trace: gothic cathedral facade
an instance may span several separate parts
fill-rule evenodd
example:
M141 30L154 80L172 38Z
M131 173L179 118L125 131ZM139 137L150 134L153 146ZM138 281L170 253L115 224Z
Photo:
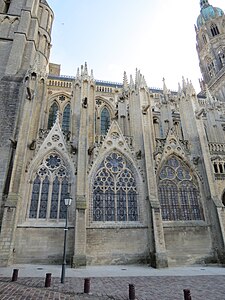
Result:
M171 92L163 80L163 88L158 90L149 88L142 73L137 69L134 78L124 72L122 84L96 80L86 63L78 69L75 77L60 76L60 65L49 63L49 55L51 44L51 31L54 15L46 0L0 0L0 199L0 266L16 263L62 263L64 228L67 211L64 201L68 196L72 197L72 203L68 210L68 233L67 260L74 267L90 264L115 264L146 263L156 267L198 263L225 263L225 18L223 10L212 6L207 0L200 1L200 12L196 26L197 49L202 76L201 92L197 95L190 81L184 79L177 92Z

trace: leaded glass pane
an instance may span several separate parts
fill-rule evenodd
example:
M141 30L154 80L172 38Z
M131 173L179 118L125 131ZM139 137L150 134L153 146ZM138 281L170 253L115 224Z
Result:
M179 159L172 155L164 164L159 174L159 181L158 192L160 204L161 204L162 218L164 221L183 220L203 220L203 214L199 199L200 199L200 194L196 184L194 184L194 178L191 174L190 169Z
M29 218L36 218L37 216L38 205L40 189L40 185L41 181L39 177L40 176L37 176L34 181L33 186L31 200L29 216Z
M104 195L102 191L99 188L95 190L93 196L93 220L96 221L103 221L103 209Z
M110 116L109 112L107 108L104 108L101 113L101 133L102 135L106 135L108 130L110 126Z
M118 192L117 197L117 220L120 221L126 221L127 219L127 210L126 203L127 203L126 199L126 195L125 190L124 192L121 188Z
M41 197L40 201L39 218L46 218L47 210L48 197L49 189L49 180L47 176L42 183Z
M103 162L100 166L96 174L93 184L93 221L138 221L138 212L137 197L136 182L128 164L120 154L116 152L113 152L105 158Z
M137 199L137 193L133 191L129 191L128 194L128 221L138 221L138 216Z
M57 219L58 207L59 190L60 183L59 182L58 177L56 177L53 183L52 193L51 202L50 219Z
M70 104L67 104L67 105L64 110L63 114L62 127L63 131L68 132L70 128Z
M50 153L47 157L43 159L42 163L37 171L37 175L33 185L29 215L30 218L52 219L53 220L64 219L66 216L66 208L64 202L64 200L68 193L68 173L63 163L63 161L58 154L54 153Z
M50 108L49 112L48 125L48 129L51 129L54 124L56 120L58 109L58 105L54 102Z
M105 221L115 221L115 196L113 190L110 188L106 191L105 196Z
M61 193L60 202L60 206L59 219L65 219L66 217L66 208L64 200L67 197L68 193L68 180L69 179L65 178L62 180Z

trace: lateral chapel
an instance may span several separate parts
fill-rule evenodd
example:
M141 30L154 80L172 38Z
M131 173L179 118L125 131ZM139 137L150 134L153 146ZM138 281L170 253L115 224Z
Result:
M184 79L176 92L171 92L163 80L163 89L150 89L140 71L136 70L135 77L124 75L121 83L96 80L86 63L78 69L74 77L60 75L60 65L49 62L51 43L51 32L54 14L46 0L0 0L0 265L5 266L14 263L60 263L62 259L65 221L67 212L64 199L70 196L73 202L68 209L68 222L67 259L72 267L94 264L121 264L144 263L158 268L179 265L198 263L225 263L225 18L223 10L212 5L206 0L200 0L200 12L195 27L199 65L202 73L201 92L197 94L190 81Z

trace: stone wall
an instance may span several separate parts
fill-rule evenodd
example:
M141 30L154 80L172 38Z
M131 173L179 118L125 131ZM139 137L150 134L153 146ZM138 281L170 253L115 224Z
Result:
M212 250L212 244L210 235L210 231L209 227L204 224L198 224L198 226L189 224L179 224L178 226L174 226L170 225L168 226L164 225L164 229L166 246L168 256L168 260L169 266L181 265L208 262L213 259Z
M149 259L149 255L148 228L110 228L100 229L87 229L87 264L118 264L141 263L146 263Z
M64 228L59 228L51 227L53 228L18 227L17 230L16 239L14 247L14 263L36 263L59 264L62 262L64 241ZM73 254L74 236L74 231L72 228L68 230L67 241L67 262L70 263Z

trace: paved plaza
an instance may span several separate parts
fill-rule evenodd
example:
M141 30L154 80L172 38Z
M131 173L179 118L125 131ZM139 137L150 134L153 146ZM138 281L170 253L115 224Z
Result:
M60 283L61 266L22 265L17 265L6 268L0 268L0 300L21 300L46 299L61 300L68 299L83 300L87 299L98 300L109 300L107 299L122 300L129 299L129 284L135 284L136 300L179 300L184 299L183 293L183 289L191 289L192 300L221 300L225 299L225 268L221 267L216 267L198 266L179 268L173 268L156 270L146 266L103 266L74 269L67 268L65 284ZM90 278L91 282L91 295L83 294L84 278ZM45 273L52 273L52 278L51 287L45 289ZM12 271L14 267L19 269L19 276L17 282L11 282Z

